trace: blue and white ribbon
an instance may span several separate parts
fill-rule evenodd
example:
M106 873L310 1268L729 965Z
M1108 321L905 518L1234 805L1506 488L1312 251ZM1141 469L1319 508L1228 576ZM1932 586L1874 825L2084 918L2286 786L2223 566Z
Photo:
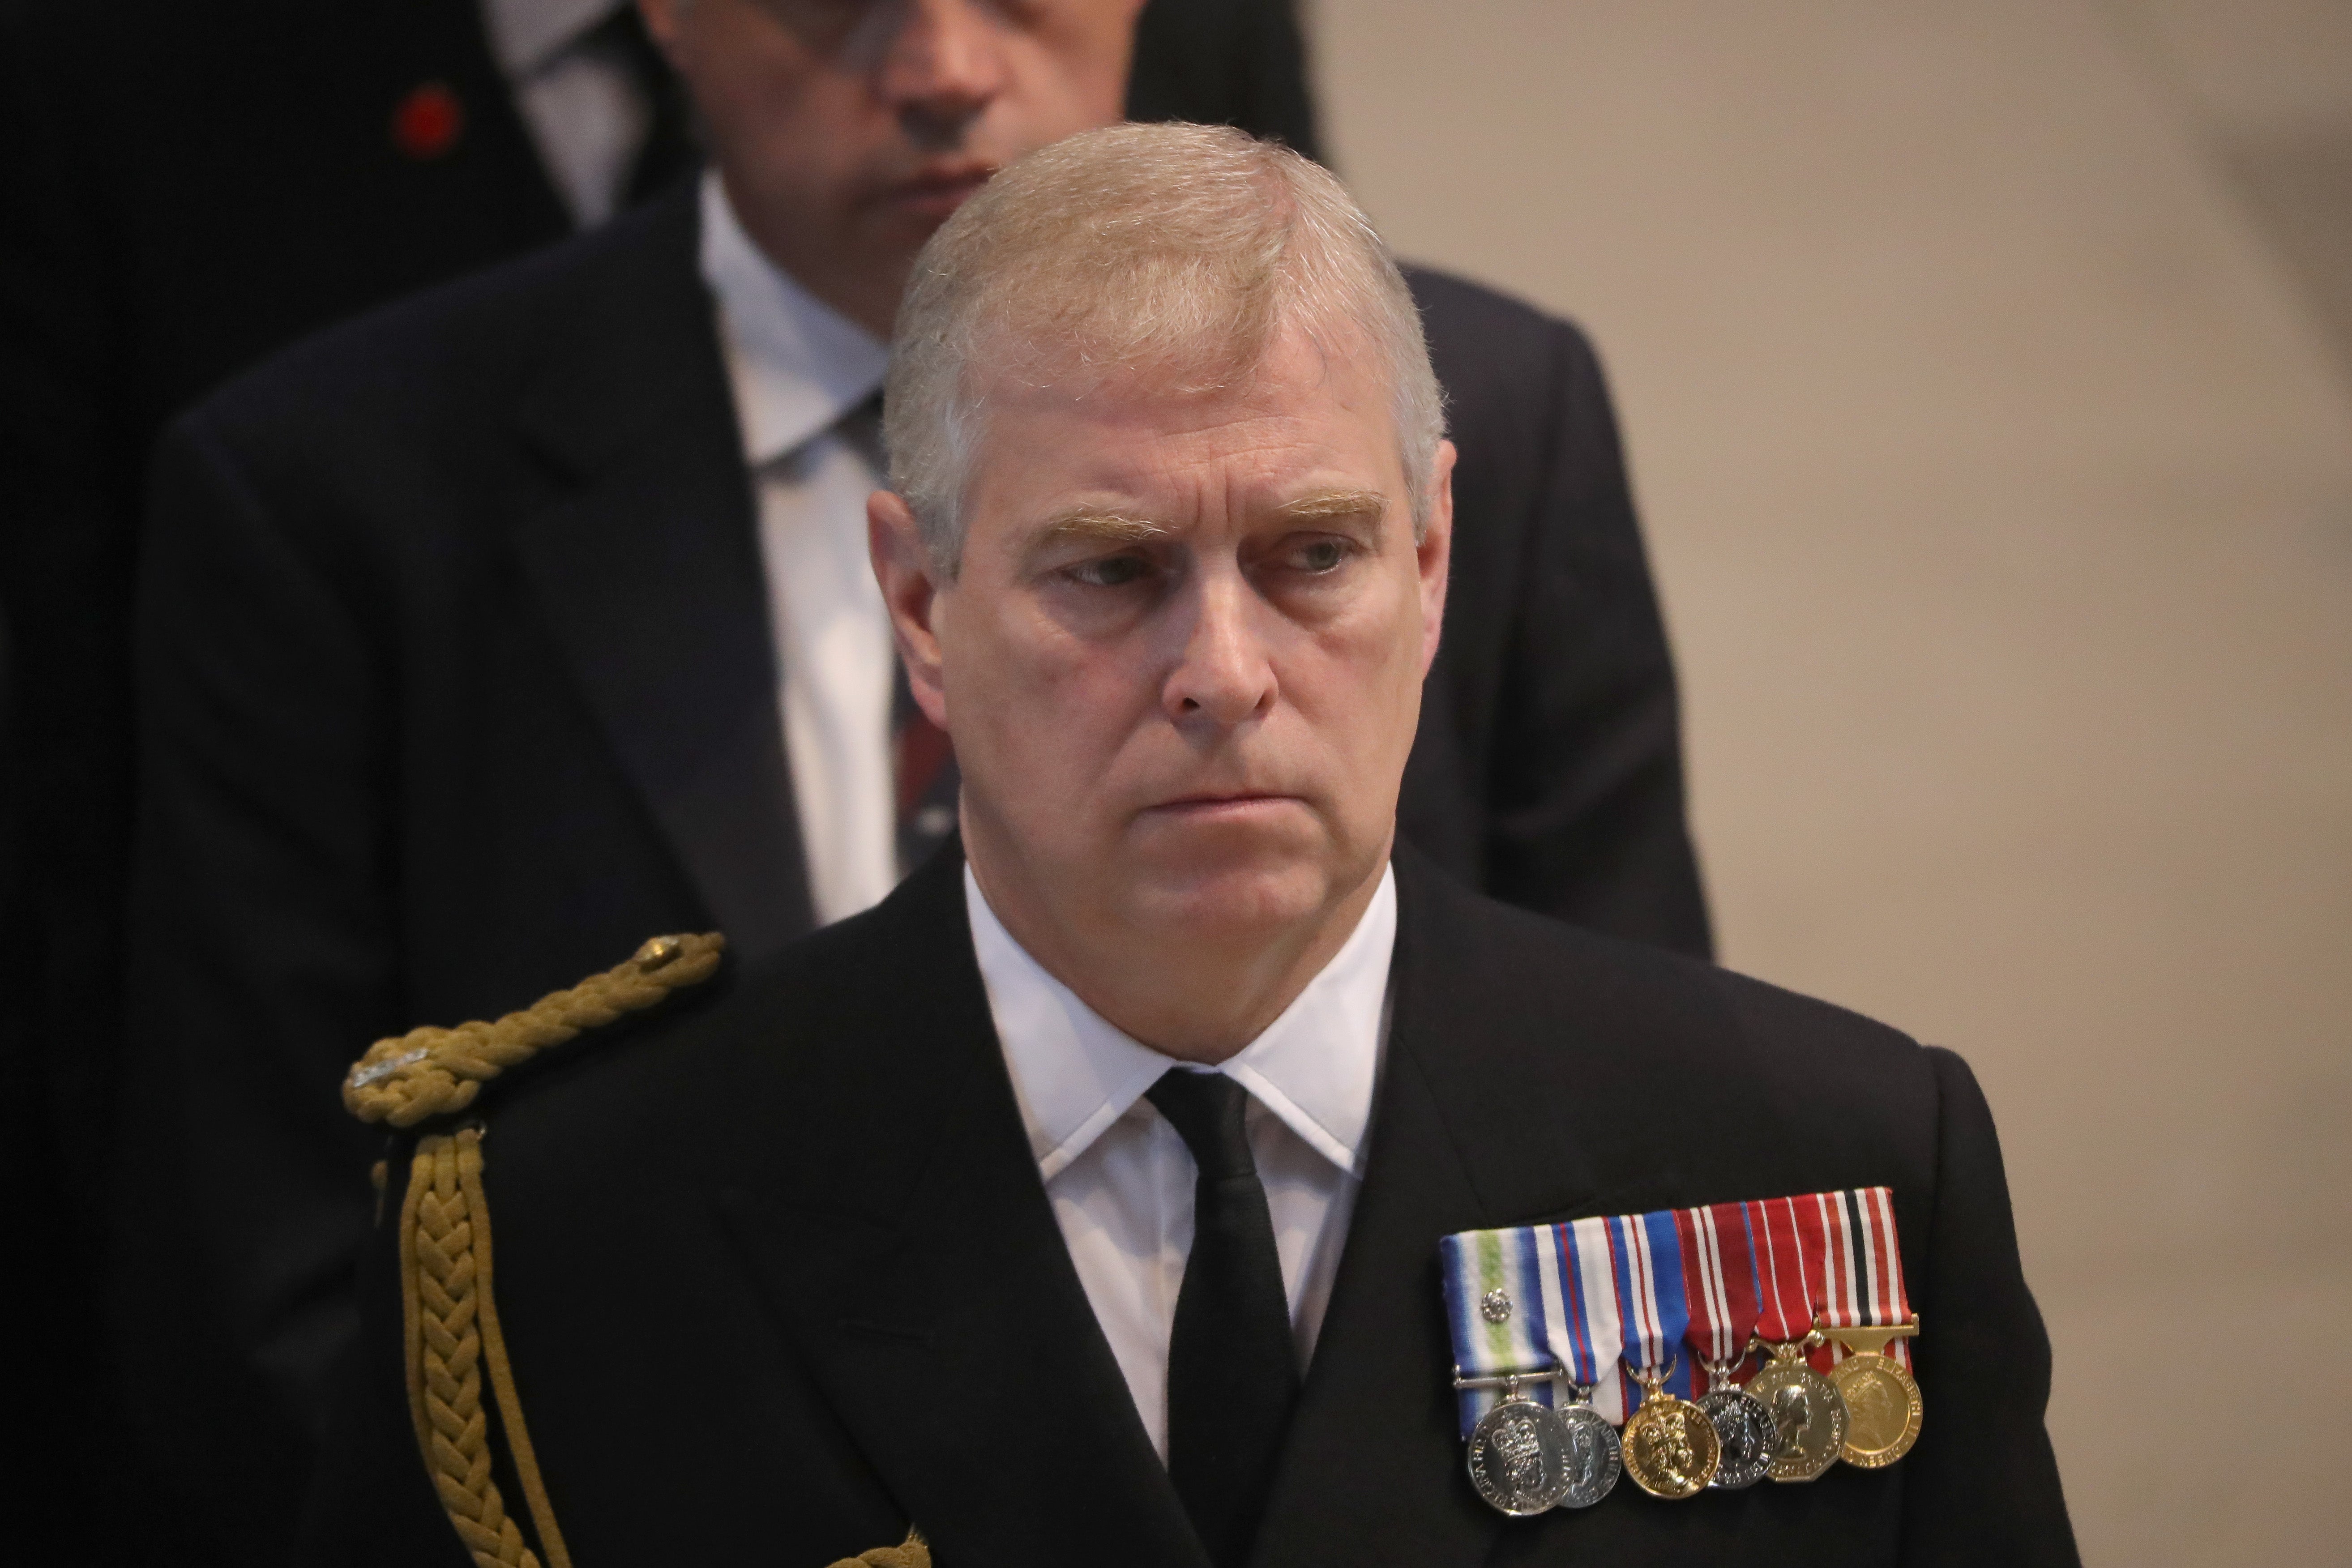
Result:
M1605 1220L1589 1219L1563 1225L1461 1233L1443 1239L1441 1254L1447 1312L1457 1377L1528 1377L1520 1394L1543 1405L1565 1404L1573 1394L1549 1380L1559 1376L1593 1389L1593 1405L1612 1423L1622 1420L1623 1394L1618 1370L1620 1310ZM1462 1389L1458 1413L1465 1436L1500 1396L1499 1388Z
M1681 1398L1692 1398L1693 1358L1682 1352L1689 1314L1676 1211L1662 1210L1642 1215L1619 1216L1605 1221L1618 1296L1624 1308L1623 1356L1629 1370L1643 1373L1667 1373L1665 1388Z

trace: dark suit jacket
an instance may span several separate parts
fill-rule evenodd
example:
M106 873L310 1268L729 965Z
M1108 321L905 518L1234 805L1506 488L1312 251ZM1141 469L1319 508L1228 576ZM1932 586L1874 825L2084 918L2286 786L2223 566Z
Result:
M1474 896L1410 852L1401 854L1391 1030L1353 1224L1254 1562L1426 1568L1468 1563L2072 1564L2075 1557L2043 1418L2048 1342L2020 1273L1996 1136L1967 1067L1855 1016L1657 951L1613 942ZM969 941L958 857L945 853L878 908L753 967L732 992L548 1060L481 1100L498 1310L555 1514L579 1562L825 1563L921 1528L944 1565L1205 1567L1073 1268L1024 1134ZM1454 1230L1888 1183L1924 1334L1915 1344L1927 1415L1917 1447L1895 1468L1662 1505L1625 1484L1593 1510L1509 1521L1477 1500L1464 1470L1437 1271L1438 1238ZM394 1238L387 1226L371 1247L361 1336L309 1526L306 1562L419 1568L465 1558L424 1477L403 1394ZM400 1140L389 1190L405 1190Z

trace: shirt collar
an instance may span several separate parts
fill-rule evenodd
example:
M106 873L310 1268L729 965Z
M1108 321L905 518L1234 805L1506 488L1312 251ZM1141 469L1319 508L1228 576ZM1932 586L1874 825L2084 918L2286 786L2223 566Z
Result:
M509 79L529 77L631 0L484 0L485 19L492 53Z
M758 249L735 216L716 170L704 173L700 192L700 270L719 306L721 342L735 398L741 440L749 465L758 468L797 448L874 395L887 371L887 346L814 297Z
M1135 1041L1102 1018L1024 950L999 921L967 864L964 887L975 952L1030 1143L1044 1179L1050 1180L1072 1163L1177 1061ZM1233 1077L1305 1142L1343 1170L1359 1174L1379 1068L1397 915L1393 872L1385 869L1374 897L1348 942L1273 1025L1218 1069Z

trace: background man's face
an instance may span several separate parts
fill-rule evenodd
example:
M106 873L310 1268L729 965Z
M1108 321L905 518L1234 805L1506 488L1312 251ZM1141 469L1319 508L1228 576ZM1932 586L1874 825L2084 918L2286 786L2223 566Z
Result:
M1157 395L1118 380L1097 387L995 385L964 500L968 535L959 579L940 591L930 616L943 673L943 716L959 751L968 845L992 895L1046 911L1060 929L1248 946L1359 893L1386 859L1402 772L1417 724L1422 679L1436 646L1450 536L1450 447L1443 447L1428 536L1416 545L1387 387L1358 344L1326 358L1303 334L1286 331L1242 391L1199 396Z
M1139 0L640 0L650 28L686 79L703 119L711 153L742 223L765 252L822 299L885 336L915 253L948 214L994 170L1034 148L1120 118Z

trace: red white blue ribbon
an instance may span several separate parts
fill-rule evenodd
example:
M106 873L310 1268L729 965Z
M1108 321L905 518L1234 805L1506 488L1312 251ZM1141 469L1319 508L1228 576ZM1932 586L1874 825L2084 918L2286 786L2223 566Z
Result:
M1745 1358L1759 1310L1758 1267L1746 1204L1720 1204L1675 1211L1689 1315L1685 1339L1693 1359L1704 1366L1730 1369Z
M1688 1310L1676 1210L1664 1210L1616 1217L1605 1222L1624 1324L1622 1357L1632 1372L1664 1376L1667 1389L1681 1397L1691 1397L1691 1359L1683 1351Z
M1800 1213L1813 1213L1813 1197L1810 1196L1753 1201L1745 1204L1759 1265L1759 1310L1756 1334L1769 1342L1790 1342L1805 1339L1812 1330L1821 1298L1813 1284L1821 1261L1817 1245L1809 1248L1801 1232Z

